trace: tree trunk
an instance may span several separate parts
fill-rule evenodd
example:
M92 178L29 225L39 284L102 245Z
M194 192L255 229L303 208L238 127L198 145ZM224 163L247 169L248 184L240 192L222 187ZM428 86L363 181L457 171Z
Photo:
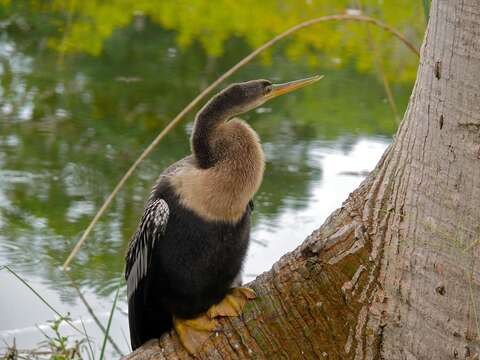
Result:
M282 257L270 271L259 276L251 285L259 297L248 304L242 318L222 319L223 331L209 340L198 357L205 359L277 359L478 359L480 352L480 58L480 2L476 0L434 0L431 7L430 20L423 45L417 79L409 105L393 144L389 147L374 171L337 211L296 250ZM159 340L152 340L130 355L126 359L178 359L189 358L172 332Z

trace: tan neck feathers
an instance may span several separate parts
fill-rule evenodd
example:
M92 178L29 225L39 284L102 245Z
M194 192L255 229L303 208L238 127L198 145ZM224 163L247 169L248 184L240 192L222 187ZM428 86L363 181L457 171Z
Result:
M171 179L172 184L179 195L182 204L207 220L216 221L236 222L242 217L250 200L258 189L262 181L264 169L264 155L257 135L251 127L239 119L233 119L218 126L210 140L210 145L214 152L215 160L215 165L206 169L202 169L194 166L186 167L177 175Z

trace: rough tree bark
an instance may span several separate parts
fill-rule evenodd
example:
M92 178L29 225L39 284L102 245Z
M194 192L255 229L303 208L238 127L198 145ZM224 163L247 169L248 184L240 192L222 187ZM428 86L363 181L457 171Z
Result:
M277 359L478 359L480 352L480 72L480 2L476 0L434 0L431 7L430 20L423 45L417 79L406 114L393 143L387 150L376 168L354 193L299 248L280 259L270 271L259 276L251 285L260 297L248 305L242 318L222 320L223 331L209 340L199 357L203 359ZM126 359L189 359L173 332L157 340L152 340Z

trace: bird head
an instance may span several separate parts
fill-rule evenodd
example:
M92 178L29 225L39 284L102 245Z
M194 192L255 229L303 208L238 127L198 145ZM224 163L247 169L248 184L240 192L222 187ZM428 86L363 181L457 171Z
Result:
M234 115L242 114L258 107L267 101L282 95L286 94L314 83L321 79L323 76L316 75L312 77L293 81L281 84L273 84L271 81L262 79L249 81L241 83L232 84L219 94L221 98L230 103L231 113Z
M197 113L192 134L192 150L197 160L198 166L202 168L208 168L218 160L219 153L222 155L225 149L226 143L232 143L232 134L228 135L231 138L225 142L226 131L215 132L219 125L223 124L238 115L249 111L274 98L288 93L314 83L321 79L324 76L315 76L281 84L274 84L270 81L262 79L233 84L229 86L215 96ZM235 132L239 129L247 130L251 141L253 130L241 122L236 122L237 126ZM213 145L211 145L217 143L222 145L221 151ZM242 131L242 134L233 137L238 140L239 136L244 136L246 131ZM237 124L243 124L240 128Z

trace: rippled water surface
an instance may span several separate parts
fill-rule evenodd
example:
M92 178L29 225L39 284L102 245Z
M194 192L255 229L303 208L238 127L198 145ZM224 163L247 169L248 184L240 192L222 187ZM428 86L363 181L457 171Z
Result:
M99 348L102 336L72 283L59 268L99 207L124 173L141 152L177 112L204 87L273 33L252 18L252 27L242 28L239 19L221 29L200 22L192 12L190 21L170 21L162 17L171 2L165 1L160 15L142 2L120 11L114 1L103 7L92 1L91 7L67 8L56 0L43 6L34 2L0 2L0 265L8 265L35 288L61 314L70 313L74 323L80 326L82 321ZM278 258L297 246L337 208L373 168L390 142L408 100L415 72L416 58L391 38L359 25L349 28L331 26L323 28L326 36L353 33L358 39L337 40L337 44L317 43L323 32L312 32L280 46L238 72L229 82L263 78L282 82L314 74L324 74L325 78L316 85L269 103L243 116L260 134L267 161L265 179L256 197L251 244L244 272L246 282L269 269ZM192 113L158 146L128 182L97 226L72 265L70 275L102 323L106 323L118 282L122 275L125 248L142 212L143 204L151 186L162 169L189 153ZM38 328L45 329L55 314L6 269L0 271L0 338L11 344L14 338L20 348L33 348L43 337ZM129 352L124 286L111 334L123 352ZM418 6L412 2L410 12L402 10L396 25L418 44L424 20L414 16ZM315 16L320 12L299 7L299 15L290 9L284 25ZM396 109L388 101L382 78L388 79ZM378 10L387 19L394 18L386 4ZM97 26L95 31L81 24L87 18ZM372 55L372 46L377 46L377 56ZM77 336L66 327L63 332Z

